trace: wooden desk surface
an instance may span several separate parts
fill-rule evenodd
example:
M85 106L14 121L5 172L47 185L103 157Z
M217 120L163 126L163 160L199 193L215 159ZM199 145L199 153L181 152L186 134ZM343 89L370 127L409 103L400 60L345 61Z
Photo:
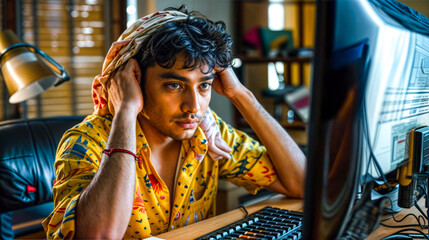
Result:
M193 239L198 237L241 219L246 215L242 209L235 209L235 210L225 213L203 221L165 233L155 236L158 238L172 240L176 239L178 240ZM282 208L290 210L303 211L303 200L289 199L280 195L278 195L269 199L247 207L246 208L250 214L266 206L270 206ZM370 240L377 240L387 236L401 229L399 228L389 228L380 226L365 239ZM409 217L400 223L395 223L393 219L382 222L389 225L394 225L417 224L414 218ZM419 216L420 214L416 208L410 208L412 209L407 209L395 215L395 219L400 219L408 213L413 213ZM424 204L421 200L420 205L425 212ZM427 229L422 231L427 233ZM419 230L423 229L418 228Z

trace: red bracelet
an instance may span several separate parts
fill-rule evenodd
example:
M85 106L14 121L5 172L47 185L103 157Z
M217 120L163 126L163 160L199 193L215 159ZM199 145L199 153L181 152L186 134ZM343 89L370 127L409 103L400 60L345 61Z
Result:
M138 162L139 168L142 169L142 158L139 156L138 156L132 152L124 149L118 149L113 148L109 149L105 149L101 152L109 156L114 152L121 152L129 154L133 156Z

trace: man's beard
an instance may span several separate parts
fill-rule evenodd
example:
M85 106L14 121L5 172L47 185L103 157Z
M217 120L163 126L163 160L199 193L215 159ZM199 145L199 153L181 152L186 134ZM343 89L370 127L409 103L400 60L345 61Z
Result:
M152 111L143 111L143 117L146 118L147 122L152 125L152 128L156 129L160 133L165 136L179 141L184 140L188 140L192 138L196 131L198 127L192 129L192 133L188 133L190 129L186 131L186 134L182 130L179 134L176 130L181 128L177 127L177 129L161 124L164 122L159 120L164 117L159 115L156 111ZM184 114L173 116L169 123L173 123L173 127L175 122L179 120L190 119L195 120L193 119L198 119L198 126L201 121L202 117L198 114L194 114L184 113Z

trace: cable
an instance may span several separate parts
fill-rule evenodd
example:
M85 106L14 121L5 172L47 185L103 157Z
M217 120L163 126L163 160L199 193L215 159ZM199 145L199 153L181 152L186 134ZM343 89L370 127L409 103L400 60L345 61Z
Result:
M364 183L368 182L367 181L368 175L370 174L368 174L371 161L369 160L367 163L366 169L365 172L365 176Z
M422 190L423 194L424 195L420 194L419 201L423 195L424 197L425 195L426 203L426 207L428 208L428 206L427 205L429 200L428 197L427 193L424 186L423 188L420 183L419 185L418 183L417 187L418 187ZM417 202L414 204L416 207L422 214L429 221L428 216L429 218L429 208L428 210L427 208L427 212L426 216L420 207L417 203ZM429 235L429 223L427 226L428 233ZM428 177L426 178L429 178L429 174L428 172Z
M402 225L387 225L383 223L380 223L380 225L388 228L400 228L409 227L407 228L416 227L422 227L418 224L414 224Z
M392 216L381 220L380 225L384 226L385 227L393 228L412 227L419 227L423 229L425 229L426 222L423 217L423 225L421 224L420 217L422 216L417 217L415 214L411 213L408 214L401 218L402 219L397 220L393 211L393 203L391 199L390 198L386 198L390 201L390 206L392 209ZM410 216L411 216L415 218L418 224L399 225L388 225L381 222L393 218L394 221L398 223L402 222L405 219Z
M366 135L367 135L366 130L366 126L364 122L366 121L366 109L365 100L363 100L362 115L363 116L361 121L365 121L362 123L361 123L362 125L365 138L367 138ZM365 178L364 183L368 182L367 181L367 178L369 174L369 167L371 162L371 158L370 158L367 163L366 169L365 172ZM368 143L368 140L367 141Z
M394 234L396 235L391 235L382 239L382 240L397 239L413 239L413 238L405 234Z
M367 119L366 110L366 102L364 97L363 100L363 108L364 134L370 152L370 156L369 161L373 160L373 162L379 175L383 180L385 184L389 191L391 190L390 186L387 181L384 174L383 175L381 167L379 164L377 160L373 151L369 137L369 132Z
M403 221L405 219L411 216L415 218L418 224L399 225L389 225L382 223L380 223L380 225L391 228L395 228L410 227L419 227L423 229L425 229L425 222L423 218L424 225L422 225L419 219L420 215L419 217L414 214L410 214L412 213L405 215L404 217L399 220L395 219L394 215L393 218L393 220L398 223L399 223ZM384 219L380 221L385 221L389 219ZM391 219L392 219L392 218L388 218Z
M415 204L414 205L423 216L427 219L428 217L427 216L420 207L417 203Z
M421 226L419 226L423 229L429 225L426 225L426 221L424 217L420 215L419 217L418 215L418 221L419 225L421 225ZM420 218L422 218L423 224L422 226L421 223L420 222Z
M389 192L392 190L385 176L382 171L382 169L377 160L373 151L369 137L369 132L367 119L366 110L366 101L364 96L362 101L363 105L362 112L363 130L366 141L370 152L370 156L368 161L371 162L372 160L379 175L383 180ZM369 167L366 171L367 175L369 171Z
M424 187L421 186L423 185L418 184L417 187L419 187L422 191L424 196L427 198L428 196Z
M245 217L247 217L249 215L247 209L246 210L245 206L239 205L241 206L236 207L239 208L243 209L245 213Z
M429 237L423 232L417 229L407 228L398 231L392 234L387 237L382 239L383 240L392 239L396 239L392 236L396 236L411 237L409 238L403 238L406 239L411 239L419 237L420 238L429 239ZM414 235L413 237L409 236L410 233L404 233L402 232L406 232L407 231L412 231L417 232L422 235ZM406 235L404 234L408 234ZM424 237L421 237L422 236Z

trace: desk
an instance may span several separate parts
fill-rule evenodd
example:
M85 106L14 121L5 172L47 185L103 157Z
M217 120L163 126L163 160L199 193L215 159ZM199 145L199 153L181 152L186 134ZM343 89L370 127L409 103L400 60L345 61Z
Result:
M235 209L235 210L225 213L203 221L162 234L155 236L158 238L172 240L176 240L193 239L215 230L228 224L241 219L246 215L242 209ZM250 214L266 206L270 206L282 208L290 210L303 211L303 200L289 199L280 195L278 195L269 199L247 207L246 208ZM381 226L366 238L368 240L374 240L383 238L399 230L398 228L394 229ZM395 216L398 220L408 213L415 213L417 216L420 212L415 208L404 210ZM414 224L416 220L408 218L399 224ZM394 225L393 219L383 222L390 225ZM425 204L421 204L422 208Z

